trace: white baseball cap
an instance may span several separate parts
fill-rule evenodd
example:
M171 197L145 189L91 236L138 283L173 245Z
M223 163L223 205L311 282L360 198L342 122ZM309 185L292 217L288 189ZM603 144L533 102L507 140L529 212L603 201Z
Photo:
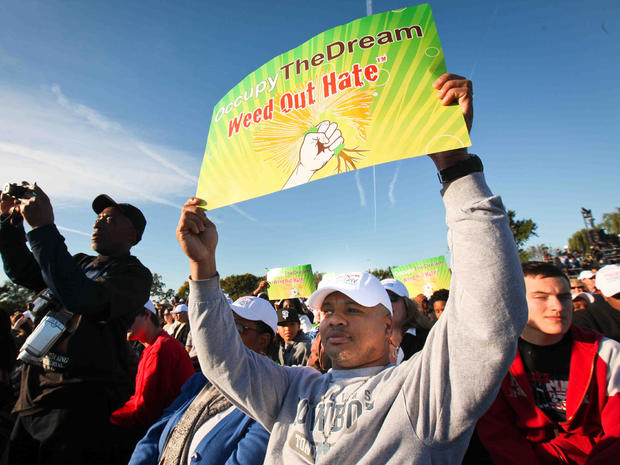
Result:
M151 300L149 300L144 304L144 308L145 308L151 311L152 313L157 314L157 312L153 303Z
M596 286L605 297L610 297L620 293L620 265L613 264L602 267L598 272L596 276Z
M176 314L184 312L188 312L188 306L184 304L180 304L175 307L175 309L170 312Z
M596 301L593 295L587 292L579 292L577 293L572 293L571 296L573 301L578 298L581 298L585 300L590 304L592 304Z
M312 308L320 308L325 298L330 294L334 292L340 292L346 295L362 306L367 307L372 307L381 304L389 310L390 314L393 314L391 303L386 290L380 281L372 274L365 272L351 272L341 274L333 275L323 279L319 284L317 290L312 294L308 300L307 305Z
M590 279L595 277L595 275L592 271L588 270L584 270L583 272L582 270L578 276L578 278L579 280L584 279Z
M253 296L246 296L241 297L231 304L232 310L239 316L248 320L255 321L261 321L268 325L273 331L274 335L277 334L277 321L278 321L276 312L269 302L261 298Z
M381 283L387 291L391 291L401 297L405 297L409 298L409 294L404 284L400 281L392 278L388 278L381 281Z

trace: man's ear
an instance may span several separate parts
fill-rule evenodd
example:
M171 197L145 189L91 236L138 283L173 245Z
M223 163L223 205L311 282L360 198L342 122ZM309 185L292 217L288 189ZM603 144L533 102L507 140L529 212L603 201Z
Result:
M393 320L391 315L386 315L385 317L386 331L386 335L389 337L391 337L393 332Z

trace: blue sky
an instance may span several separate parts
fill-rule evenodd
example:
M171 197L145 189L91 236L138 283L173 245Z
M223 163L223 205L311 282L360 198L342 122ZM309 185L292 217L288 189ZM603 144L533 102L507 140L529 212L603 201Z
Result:
M5 0L0 13L0 182L36 180L52 197L57 221L72 253L90 251L90 233L95 216L90 207L91 199L103 192L141 207L149 221L143 240L133 251L152 271L161 274L169 287L179 287L188 274L188 265L173 235L182 204L195 190L213 107L237 82L275 56L293 48L322 31L366 15L366 1L180 2L54 1ZM572 233L583 225L578 208L591 207L596 218L620 205L618 160L620 47L620 5L613 1L523 2L450 1L431 2L449 71L473 77L475 93L475 118L471 151L482 156L489 184L519 216L534 219L540 236L529 242L562 247ZM375 184L372 168L333 177L211 212L220 232L218 267L222 275L247 272L262 274L266 268L310 263L318 271L340 271L401 265L447 252L444 214L433 164L426 156L377 166ZM414 5L400 0L372 1L375 13ZM374 203L376 185L376 227Z

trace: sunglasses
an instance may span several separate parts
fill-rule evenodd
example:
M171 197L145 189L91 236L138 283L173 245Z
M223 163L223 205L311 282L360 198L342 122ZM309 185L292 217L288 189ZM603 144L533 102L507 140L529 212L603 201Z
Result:
M260 331L259 329L255 327L251 327L245 326L241 323L239 322L235 322L235 325L237 330L239 334L241 334L246 330L252 330L257 332L261 332Z
M389 296L390 302L394 303L400 300L401 298L401 297L395 294L391 294L390 292Z

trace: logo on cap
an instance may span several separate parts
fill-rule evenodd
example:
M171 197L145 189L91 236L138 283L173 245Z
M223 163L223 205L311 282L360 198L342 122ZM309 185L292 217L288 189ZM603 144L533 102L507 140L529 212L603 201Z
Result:
M243 307L248 306L252 303L253 299L253 298L249 296L245 296L238 299L239 300L235 303L238 305L245 306Z
M342 280L345 285L356 286L359 282L361 278L361 274L357 273L353 274L345 274L340 276L342 276Z

